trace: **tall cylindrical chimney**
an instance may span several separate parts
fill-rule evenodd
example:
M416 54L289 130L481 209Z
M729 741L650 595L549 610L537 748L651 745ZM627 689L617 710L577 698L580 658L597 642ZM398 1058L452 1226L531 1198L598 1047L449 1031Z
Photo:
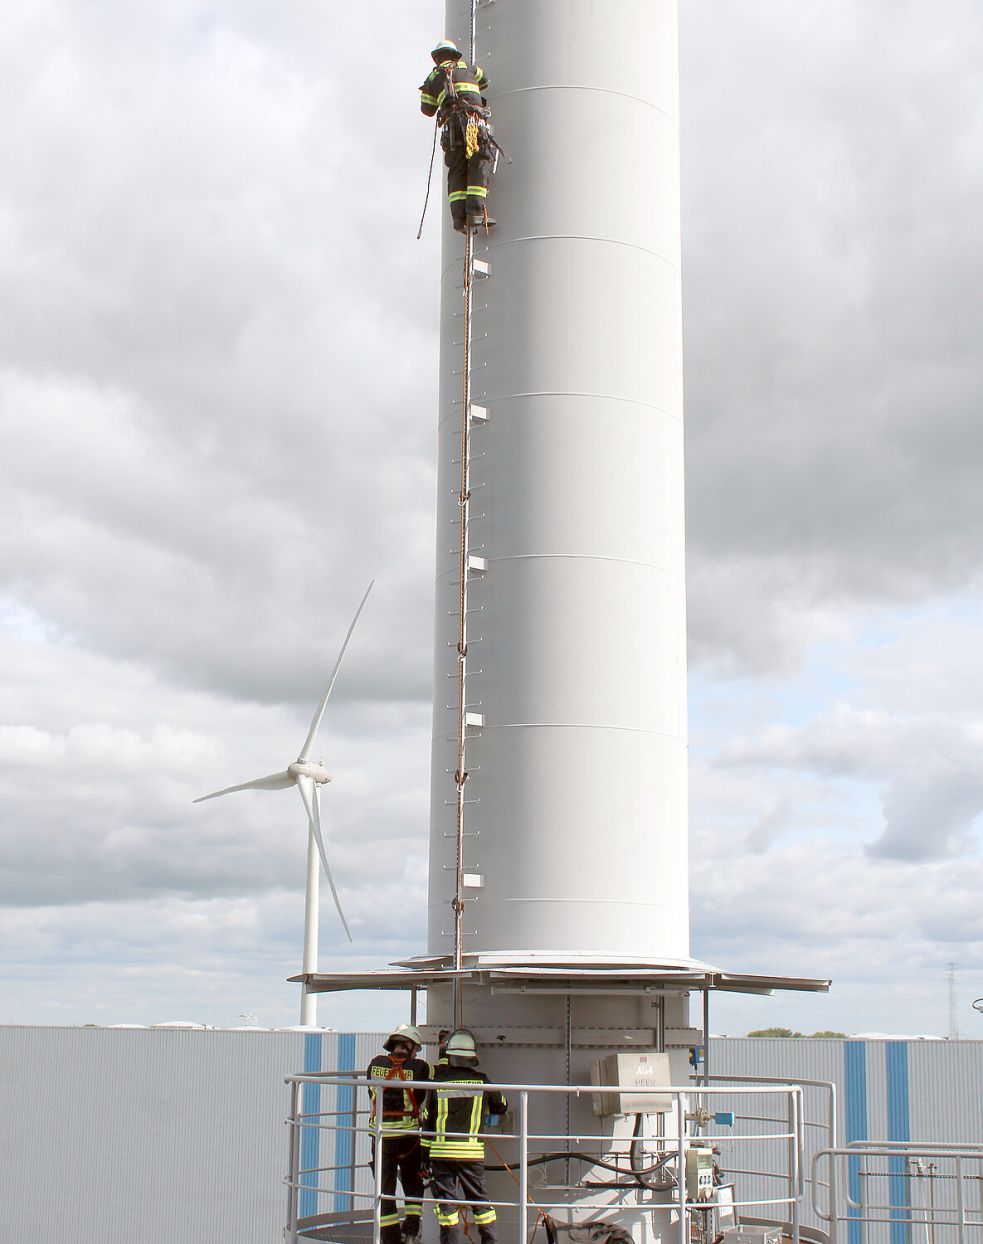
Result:
M472 401L487 410L487 419L472 420L466 702L474 716L466 734L465 870L469 875L464 950L561 961L688 958L686 688L677 0L499 0L477 6L477 62L487 71L496 136L513 161L500 163L488 203L498 225L475 246L490 272L473 286ZM445 206L443 244L434 725L432 780L429 952L452 954L455 845L456 705L463 239L451 230ZM469 47L471 12L469 0L448 0L446 35Z

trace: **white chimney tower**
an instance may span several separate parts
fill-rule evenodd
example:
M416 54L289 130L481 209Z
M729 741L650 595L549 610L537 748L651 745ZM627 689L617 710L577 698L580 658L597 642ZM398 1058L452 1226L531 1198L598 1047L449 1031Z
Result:
M476 6L476 60L488 73L495 134L514 162L501 162L488 199L499 224L474 244L479 265L472 296L471 419L467 610L464 862L465 888L464 951L560 961L686 960L689 954L687 846L686 668L677 29L676 0L497 0ZM438 514L429 945L431 955L453 954L455 877L462 349L462 236L452 231L445 207L442 264ZM471 4L448 0L445 30L465 50L470 42Z

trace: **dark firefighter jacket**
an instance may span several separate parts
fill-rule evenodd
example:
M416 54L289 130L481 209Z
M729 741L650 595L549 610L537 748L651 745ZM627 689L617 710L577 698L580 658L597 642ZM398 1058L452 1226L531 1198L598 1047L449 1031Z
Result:
M499 1092L483 1088L489 1078L475 1068L438 1064L433 1071L434 1088L427 1092L422 1114L423 1145L431 1160L482 1161L484 1157L484 1144L478 1137L485 1113L502 1114L507 1110L507 1102Z
M462 103L482 107L482 93L489 85L487 77L478 65L473 71L463 58L454 64L451 73L455 92ZM434 116L445 103L447 96L445 69L436 65L421 87L421 111L428 117Z
M382 1130L386 1133L419 1131L421 1107L425 1090L384 1087L382 1091ZM395 1082L406 1081L429 1081L433 1077L430 1064L420 1059L397 1060L385 1052L373 1058L367 1070L366 1078L375 1081ZM369 1128L372 1133L377 1132L379 1123L378 1092L373 1086L369 1090L371 1105Z

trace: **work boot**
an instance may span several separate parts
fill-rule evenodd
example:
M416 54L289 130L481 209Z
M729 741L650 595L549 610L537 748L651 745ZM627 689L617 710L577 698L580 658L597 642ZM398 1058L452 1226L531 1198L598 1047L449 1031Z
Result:
M421 1220L419 1216L409 1216L404 1221L402 1225L402 1240L403 1244L419 1244L421 1237Z
M464 219L453 219L453 227L455 231L464 234L466 231L466 225Z
M478 215L470 215L468 218L468 226L473 229L491 228L496 224L496 220L490 216Z

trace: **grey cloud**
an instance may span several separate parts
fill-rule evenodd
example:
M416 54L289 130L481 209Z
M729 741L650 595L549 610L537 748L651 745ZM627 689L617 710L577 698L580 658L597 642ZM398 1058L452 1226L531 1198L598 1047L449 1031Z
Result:
M836 782L849 781L873 784L881 793L884 829L866 848L873 857L917 861L976 851L975 821L983 810L983 757L978 726L927 715L900 719L881 712L854 710L843 704L833 713L813 720L807 727L772 727L759 740L735 742L722 750L719 761L726 766L794 770Z
M363 91L363 62L350 49L378 43L367 16L306 14L328 46L324 58L290 55L257 10L230 17L217 9L204 25L193 5L107 29L78 23L52 3L46 11L62 37L40 42L32 22L20 29L20 123L6 129L8 235L0 250L11 331L0 356L0 402L15 480L3 562L16 596L57 630L97 650L137 659L187 683L262 697L296 694L307 662L328 665L344 615L371 574L386 570L376 598L389 620L365 618L386 651L388 669L353 655L352 672L367 694L423 698L427 694L432 567L434 286L426 278L435 238L416 248L410 212L404 230L391 226L388 197L426 161L429 135L410 110L365 113L359 127L339 124ZM374 49L373 72L415 86L419 49L407 37ZM422 5L392 19L397 33L421 21ZM67 178L78 190L70 196L55 191ZM254 644L229 644L236 632Z
M931 859L943 854L961 854L974 849L976 844L971 832L983 809L983 759L954 755L915 760L910 770L901 773L891 781L884 799L885 831L867 848L872 856L913 861Z
M684 217L690 566L711 578L735 556L751 562L744 595L763 615L762 631L772 631L769 582L793 583L791 600L804 616L818 600L917 600L979 576L983 505L977 482L983 462L983 436L977 414L983 374L972 326L983 318L983 254L975 224L983 208L983 99L975 71L983 41L983 20L975 6L957 2L942 16L909 5L809 6L795 13L757 2L725 15L708 3L684 7ZM722 612L713 613L695 596L696 659L718 647L760 668ZM784 630L773 652L779 670L802 650Z

